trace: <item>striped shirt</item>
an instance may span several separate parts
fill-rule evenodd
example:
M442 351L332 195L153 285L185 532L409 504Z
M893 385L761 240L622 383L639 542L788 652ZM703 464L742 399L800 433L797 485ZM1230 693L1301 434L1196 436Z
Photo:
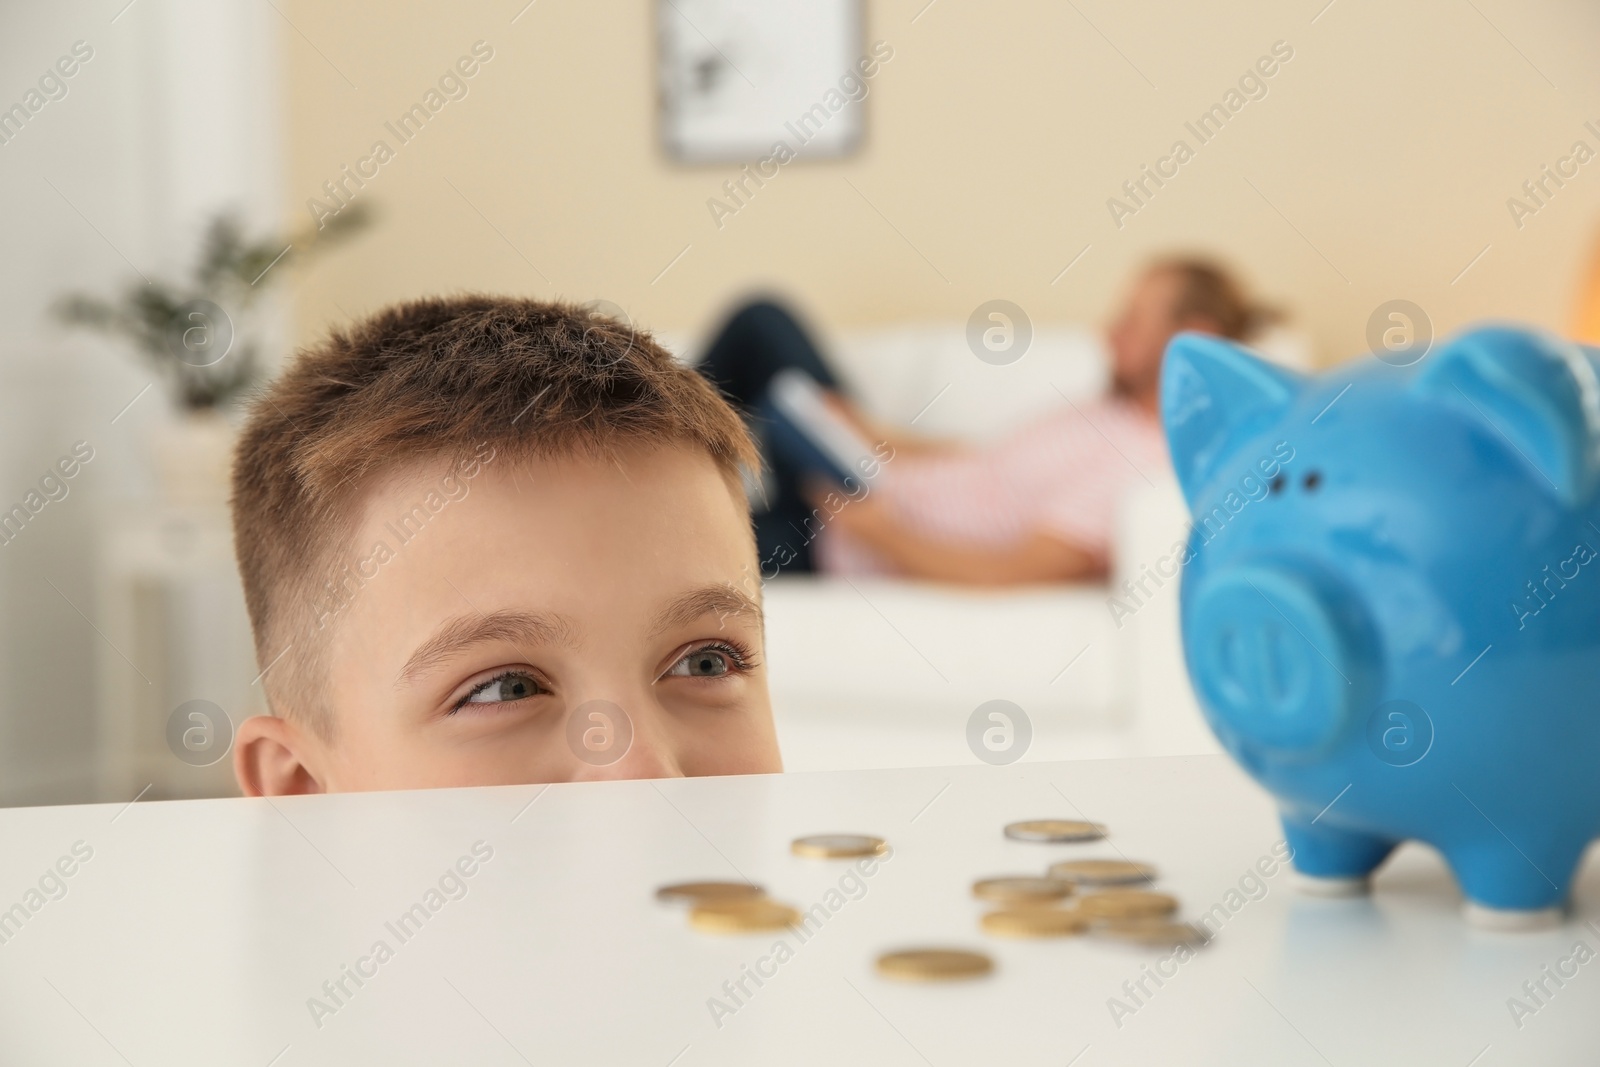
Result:
M927 538L969 548L1010 548L1039 533L1056 536L1108 562L1118 510L1125 491L1166 471L1169 461L1157 418L1124 401L1108 398L1065 406L992 443L945 454L901 455L886 462L871 491L898 521ZM835 526L825 527L818 541L818 561L823 572L850 575L895 573L894 566Z

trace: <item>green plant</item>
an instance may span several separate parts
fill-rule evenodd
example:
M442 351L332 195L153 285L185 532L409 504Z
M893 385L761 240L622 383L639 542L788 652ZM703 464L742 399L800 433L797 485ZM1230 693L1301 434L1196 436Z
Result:
M131 281L117 300L80 292L65 295L54 308L58 319L67 324L126 339L171 382L177 402L190 411L210 410L224 405L250 387L259 375L258 340L235 334L236 319L257 300L290 260L306 257L363 229L372 217L365 205L353 204L328 219L321 228L293 236L249 239L235 216L221 213L210 221L188 284L161 279Z

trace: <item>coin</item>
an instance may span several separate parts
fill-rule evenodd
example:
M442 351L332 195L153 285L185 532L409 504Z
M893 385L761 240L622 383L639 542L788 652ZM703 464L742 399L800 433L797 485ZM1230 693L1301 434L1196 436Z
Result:
M1078 908L1084 915L1094 919L1122 919L1160 917L1170 915L1177 909L1178 901L1170 895L1139 890L1113 889L1085 895L1079 899Z
M1036 842L1078 842L1096 840L1106 837L1106 830L1103 825L1081 820L1042 819L1014 822L1004 827L1005 836L1014 840Z
M796 908L763 898L704 901L694 906L690 912L690 924L702 932L715 933L738 933L777 930L798 924L802 916Z
M1033 876L1010 876L983 879L973 883L972 890L975 897L1010 904L1045 903L1058 900L1071 894L1074 890L1073 884L1061 879Z
M744 882L705 881L677 883L664 885L656 889L657 900L695 903L720 900L751 899L763 897L765 893L764 887Z
M1058 862L1049 868L1049 876L1084 885L1127 885L1153 882L1157 875L1156 869L1151 865L1123 860L1103 859L1082 859Z
M1024 938L1062 936L1080 933L1090 926L1090 919L1074 909L1054 907L1021 907L994 911L984 915L981 921L982 929L991 935Z
M841 858L879 855L888 850L885 839L869 835L836 833L806 836L795 839L791 846L794 854L811 858Z
M885 977L915 981L933 981L975 978L991 973L994 965L991 958L981 953L955 949L914 949L886 953L877 959L877 970Z
M1098 937L1133 944L1157 947L1176 947L1180 945L1199 946L1208 942L1209 938L1205 932L1191 923L1175 921L1164 918L1130 918L1110 920L1094 928L1094 935Z

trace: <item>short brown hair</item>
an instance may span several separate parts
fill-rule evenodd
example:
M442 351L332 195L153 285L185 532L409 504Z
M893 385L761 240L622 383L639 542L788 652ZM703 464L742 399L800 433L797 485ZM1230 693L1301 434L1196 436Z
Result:
M310 640L317 595L355 531L363 493L381 475L406 462L445 457L458 464L487 446L495 458L512 461L582 455L605 456L627 443L679 443L705 450L731 479L759 460L744 424L715 388L639 330L580 305L474 295L397 304L302 351L254 400L234 458L231 499L235 548L260 667L269 705L303 709L316 732L331 738L333 723L311 686L326 639Z
M1204 318L1214 323L1218 335L1238 340L1247 340L1282 318L1277 309L1255 302L1248 296L1244 287L1229 270L1217 262L1199 256L1177 256L1157 261L1151 269L1157 272L1170 272L1179 279L1179 291L1173 309L1174 321Z

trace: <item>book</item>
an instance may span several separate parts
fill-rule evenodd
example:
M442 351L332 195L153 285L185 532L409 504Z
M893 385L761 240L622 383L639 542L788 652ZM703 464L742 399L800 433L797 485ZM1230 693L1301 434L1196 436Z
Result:
M769 385L762 411L766 420L767 444L772 451L806 475L820 477L841 486L873 481L866 472L878 473L881 463L871 445L850 422L830 406L824 389L808 375L793 368L775 374Z

